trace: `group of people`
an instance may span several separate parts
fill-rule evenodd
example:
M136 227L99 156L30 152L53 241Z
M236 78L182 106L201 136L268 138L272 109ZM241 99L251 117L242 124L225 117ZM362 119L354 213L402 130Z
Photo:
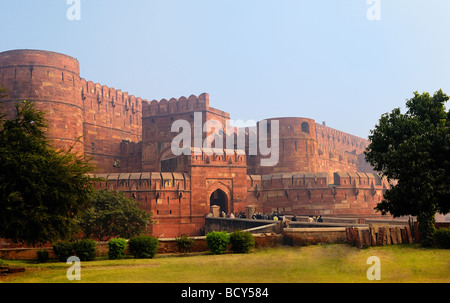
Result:
M315 217L317 216L309 216L308 218L308 222L312 223L315 222L323 222L323 220L322 216L318 215L320 216Z
M270 214L267 214L259 212L255 212L252 216L251 219L260 220L270 220L281 221L285 222L286 221L286 217L284 215L277 212L274 212ZM234 218L245 219L247 218L245 213L244 212L236 213L238 214L231 213L228 215L223 211L221 211L220 217L227 218ZM321 215L315 216L309 216L307 221L311 223L316 222L323 222L323 219ZM297 221L297 218L295 214L289 221Z
M283 221L287 220L286 219L284 215L277 212L274 212L270 214L267 214L259 212L255 212L252 217L252 219L261 220L273 220L278 221L278 220Z
M246 214L243 212L238 213L235 215L234 213L230 213L230 215L228 215L223 211L222 210L220 217L227 218L235 218L244 219L246 218Z

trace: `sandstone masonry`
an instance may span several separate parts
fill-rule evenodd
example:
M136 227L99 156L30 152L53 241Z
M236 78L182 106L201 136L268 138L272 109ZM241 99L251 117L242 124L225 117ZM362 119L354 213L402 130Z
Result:
M246 144L245 150L233 149L224 149L222 153L210 155L203 150L186 155L176 156L171 152L171 143L176 134L171 132L172 121L183 119L194 125L194 113L201 113L203 121L216 120L225 125L230 119L229 114L209 106L209 94L149 101L120 90L80 78L79 61L67 55L47 51L33 50L14 50L0 53L0 86L8 89L9 97L1 101L7 112L11 113L14 102L25 100L36 102L37 107L45 111L49 126L47 136L57 148L72 148L76 152L91 156L96 167L95 177L103 177L104 181L96 183L96 187L122 191L139 201L144 209L152 213L155 223L150 230L155 236L174 237L183 234L200 235L204 232L205 218L212 205L217 205L227 214L245 212L247 206L254 205L257 211L268 213L276 211L288 214L334 216L370 218L380 216L372 210L381 199L388 184L374 173L364 159L363 151L370 144L367 140L333 129L307 118L275 118L267 119L269 126L272 121L279 121L280 158L276 166L266 167L260 166L261 155L250 155L248 143L252 136L253 128L245 128ZM202 139L206 138L210 133L204 133Z

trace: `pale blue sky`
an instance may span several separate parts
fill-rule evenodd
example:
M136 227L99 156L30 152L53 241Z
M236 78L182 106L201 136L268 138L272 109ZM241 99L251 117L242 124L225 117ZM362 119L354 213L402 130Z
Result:
M67 0L1 0L0 51L25 48L47 50L64 53L80 60L82 77L150 100L195 95L205 92L210 93L210 105L230 113L233 120L261 120L265 118L295 116L315 119L319 123L325 121L330 127L366 138L382 114L405 104L405 100L412 97L414 91L433 93L441 88L450 95L450 0L381 0L381 21L369 21L365 15L370 6L364 0L173 0L81 0L81 21L70 21L66 18Z

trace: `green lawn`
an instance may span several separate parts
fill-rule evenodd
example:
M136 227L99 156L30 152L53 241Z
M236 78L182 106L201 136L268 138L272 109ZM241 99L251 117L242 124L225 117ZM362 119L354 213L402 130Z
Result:
M411 245L397 245L367 248L362 250L345 245L316 245L301 247L281 247L256 250L249 254L227 254L218 256L206 254L181 257L159 255L155 259L137 260L129 258L115 261L103 260L81 263L81 282L88 283L132 282L137 283L188 283L278 283L327 282L331 283L352 282L374 282L367 279L366 273L370 266L366 260L371 256L377 256L381 262L381 282L387 283L400 282L433 282L446 283L450 282L450 250L438 249L425 249ZM71 266L64 263L52 263L38 264L34 262L6 261L11 266L26 266L26 273L0 277L0 282L27 283L74 283L66 279L66 271Z

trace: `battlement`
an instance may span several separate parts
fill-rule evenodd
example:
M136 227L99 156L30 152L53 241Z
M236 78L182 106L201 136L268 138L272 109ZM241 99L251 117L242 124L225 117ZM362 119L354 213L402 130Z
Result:
M148 103L149 102L145 99L131 95L127 92L122 92L122 90L113 88L86 80L82 78L80 82L81 88L81 92L82 100L84 101L88 98L95 100L97 105L104 105L108 106L108 103L112 109L118 107L131 114L136 114L142 112L142 107L144 103Z
M334 182L330 182L328 172L322 172L314 173L310 172L300 173L292 172L294 173L266 174L268 175L248 175L248 188L257 189L267 188L274 189L305 188L351 187L366 188L376 188L380 189L384 186L386 189L386 182L379 177L378 175L370 173L354 172L334 172Z
M326 158L330 160L333 160L347 163L351 165L356 165L358 161L358 157L355 152L350 152L334 148L328 145L320 144L318 144L318 156L321 157Z
M190 175L186 173L156 172L145 172L141 173L113 173L95 174L91 177L101 179L101 181L97 181L93 184L98 188L107 188L111 190L130 191L141 191L145 190L149 191L168 190L184 190L182 191L190 190Z
M357 155L361 153L369 146L369 141L365 139L331 128L324 125L316 123L316 135L318 144L322 146L328 146L337 150L348 151L350 152L355 151Z
M177 99L172 97L170 100L165 99L159 100L161 101L153 100L150 102L145 102L143 105L143 117L165 115L171 114L191 112L209 110L209 94L204 93L198 96L192 95L188 97L183 96Z
M245 151L236 149L229 149L207 148L197 148L193 147L195 148L191 148L191 165L232 165L230 164L246 166L246 156Z

